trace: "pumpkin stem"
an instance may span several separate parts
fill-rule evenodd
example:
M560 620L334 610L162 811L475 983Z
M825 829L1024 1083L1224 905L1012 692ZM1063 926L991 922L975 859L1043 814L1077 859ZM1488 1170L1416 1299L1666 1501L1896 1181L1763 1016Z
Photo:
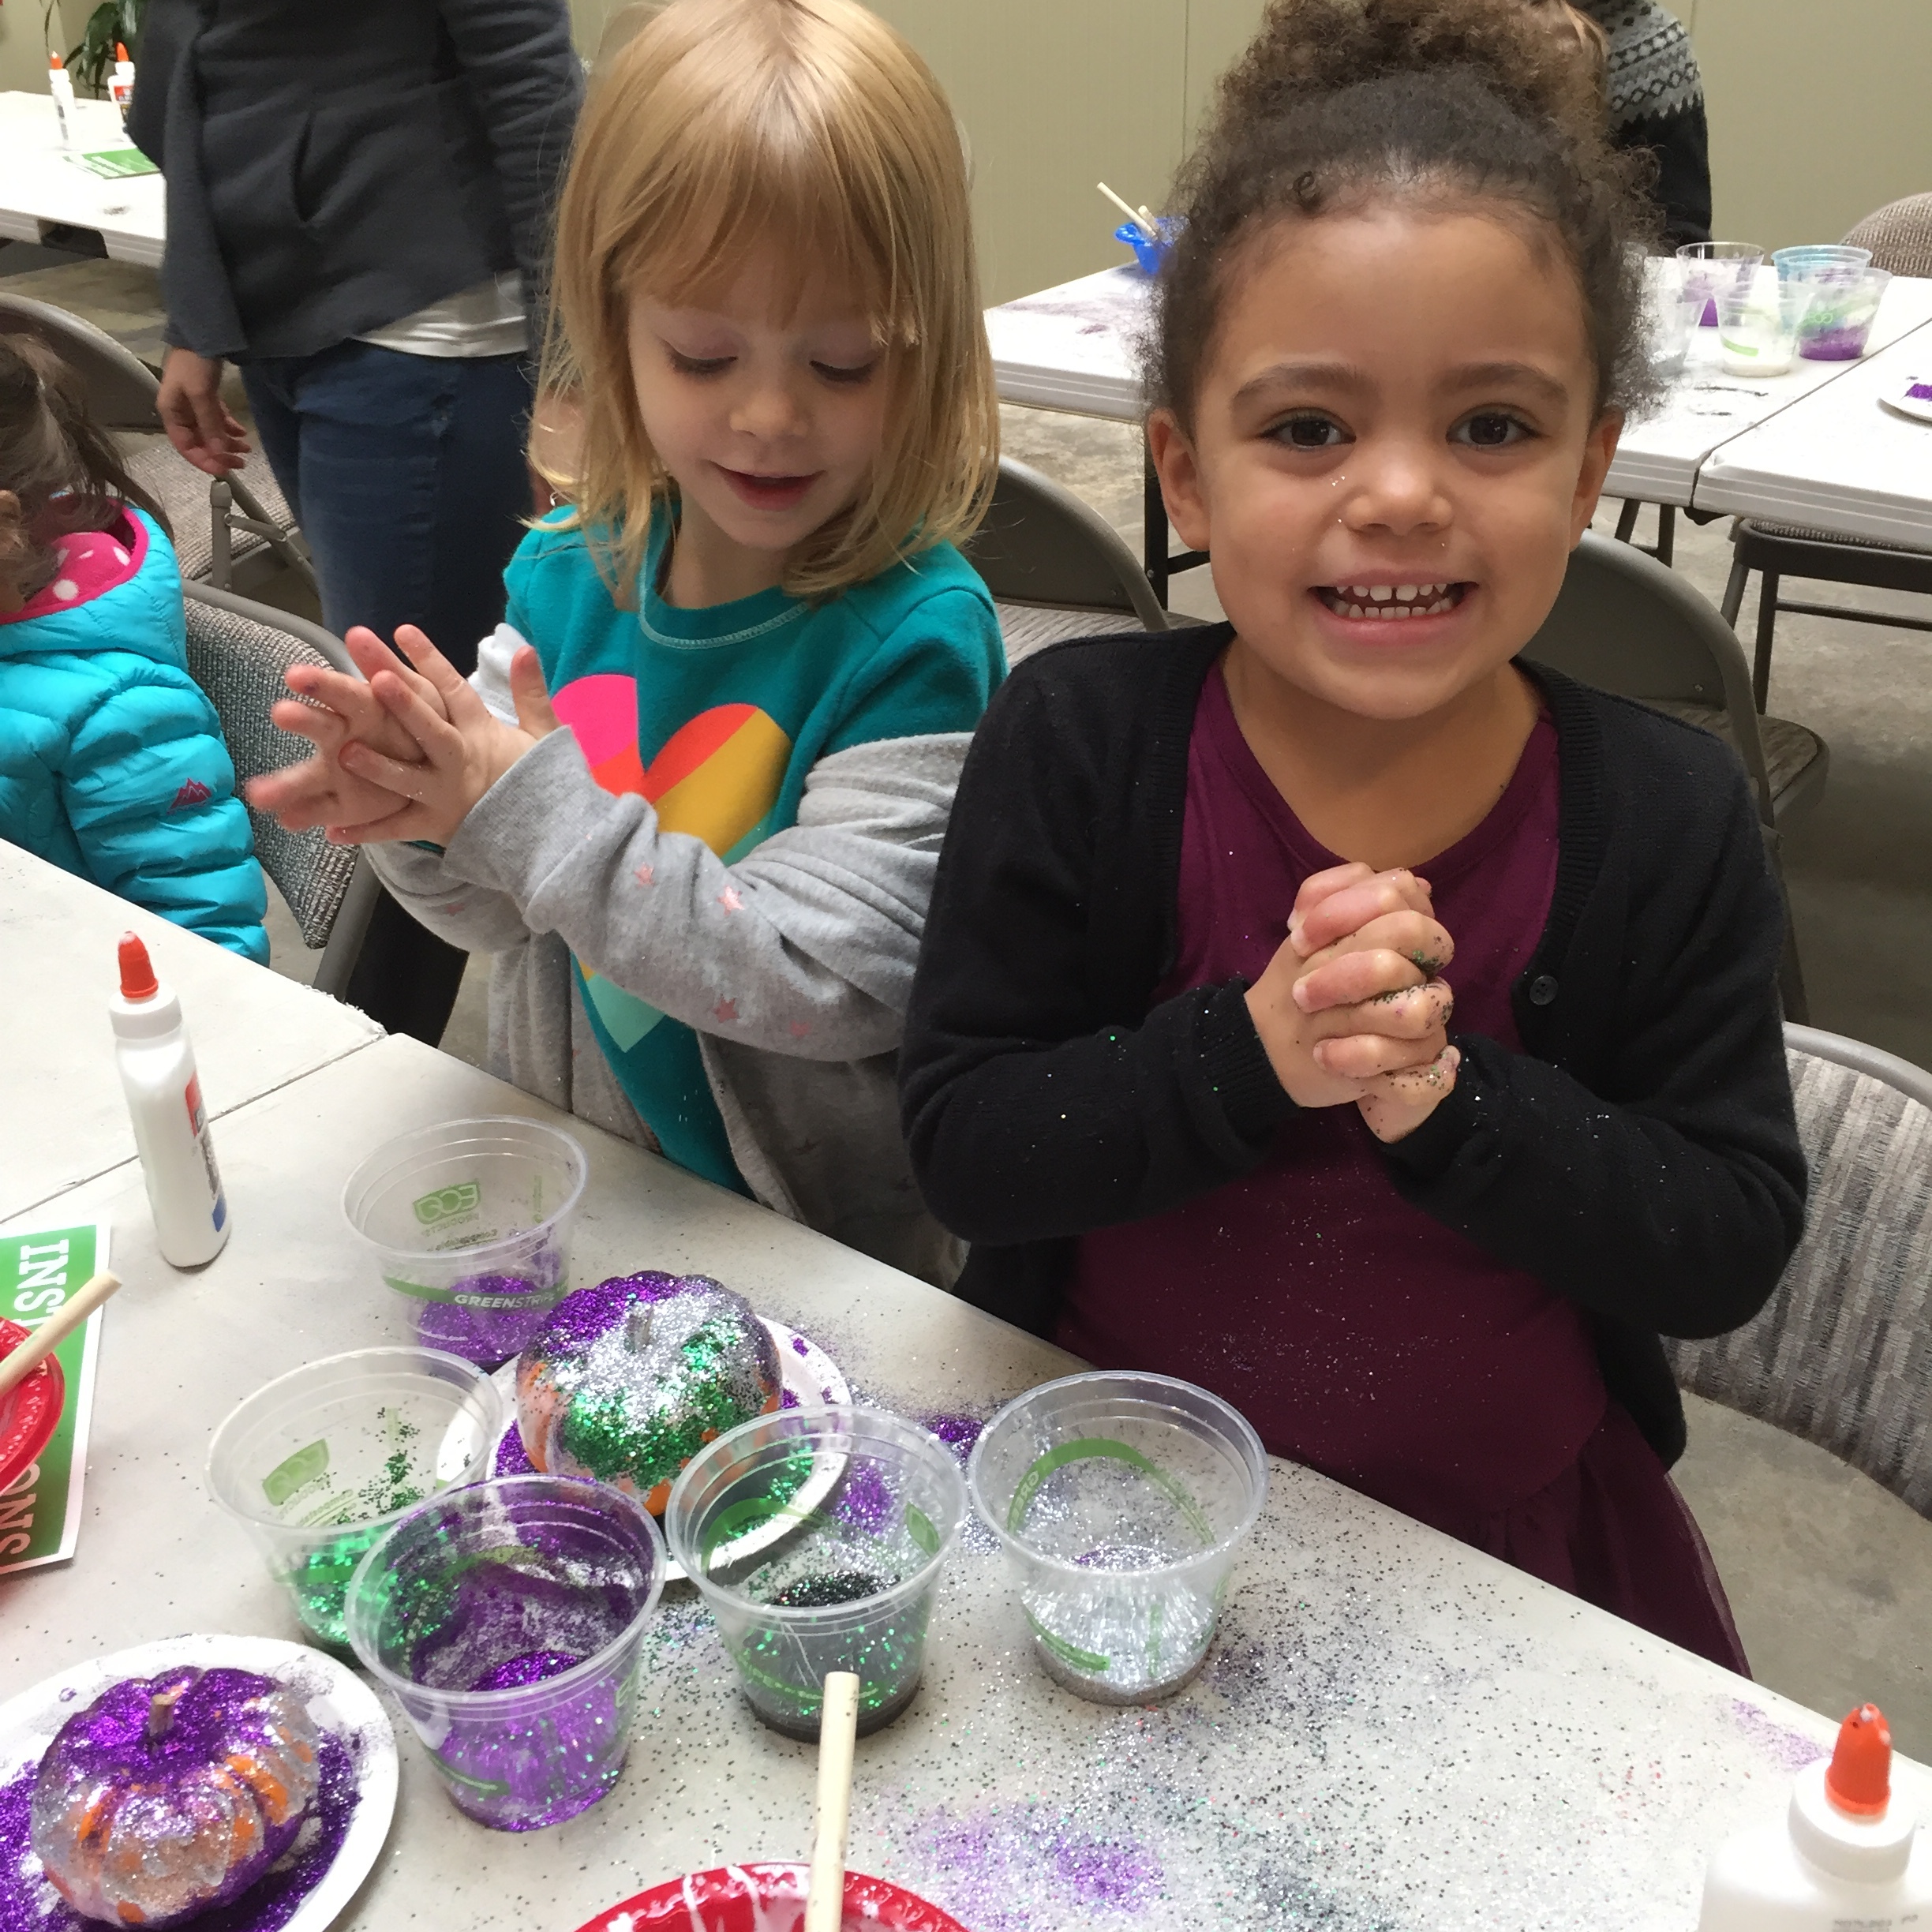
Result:
M183 1683L169 1690L153 1694L145 1728L147 1738L152 1742L158 1742L167 1734L174 1720L175 1705L189 1686Z
M642 1354L649 1349L653 1327L653 1311L650 1304L639 1303L632 1305L627 1317L625 1335L626 1347L631 1353Z

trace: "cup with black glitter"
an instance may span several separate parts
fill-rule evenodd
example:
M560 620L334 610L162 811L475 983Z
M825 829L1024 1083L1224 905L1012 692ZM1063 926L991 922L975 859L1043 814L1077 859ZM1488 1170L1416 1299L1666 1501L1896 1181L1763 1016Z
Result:
M569 1241L588 1174L583 1148L571 1134L541 1121L508 1116L451 1121L404 1134L384 1144L355 1168L343 1188L343 1211L387 1285L406 1301L417 1341L492 1368L515 1354L537 1333L567 1288Z
M975 1510L1000 1539L1011 1563L1036 1657L1048 1676L1080 1695L1100 1702L1138 1705L1171 1695L1190 1681L1205 1659L1238 1546L1252 1530L1265 1496L1268 1463L1258 1436L1242 1416L1216 1395L1174 1378L1123 1372L1088 1372L1046 1383L1005 1407L982 1433L968 1464L968 1481Z
M621 1773L636 1709L642 1638L665 1582L664 1545L655 1522L631 1498L606 1485L534 1474L493 1480L434 1499L392 1525L361 1560L348 1591L347 1623L356 1657L402 1705L458 1808L486 1826L513 1831L539 1829L577 1814L603 1797Z
M965 1518L964 1485L953 1455L927 1431L891 1415L859 1407L820 1403L762 1416L717 1438L684 1467L665 1507L665 1531L672 1552L713 1610L747 1700L762 1721L791 1737L818 1737L824 1678L831 1672L851 1672L860 1679L858 1730L862 1735L889 1724L913 1698L923 1668L927 1631L943 1567Z
M348 1647L343 1604L351 1574L384 1529L438 1491L481 1478L510 1414L507 1398L474 1365L444 1353L411 1346L354 1350L309 1364L264 1386L230 1413L212 1439L205 1476L212 1494L241 1522L275 1578L286 1587L304 1631L333 1650Z

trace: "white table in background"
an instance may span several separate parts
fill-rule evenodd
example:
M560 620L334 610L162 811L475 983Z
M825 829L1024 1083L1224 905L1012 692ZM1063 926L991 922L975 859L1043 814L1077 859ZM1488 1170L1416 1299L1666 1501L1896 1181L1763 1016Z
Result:
M1133 345L1148 316L1150 283L1137 268L1126 265L1094 274L987 310L985 316L999 395L1006 401L1118 421L1139 421L1144 402ZM1784 376L1758 378L1734 376L1719 367L1716 329L1699 329L1694 334L1690 361L1657 414L1627 427L1605 485L1604 494L1678 507L1705 507L1698 485L1700 471L1722 446L1807 399L1815 398L1808 420L1822 426L1862 419L1870 404L1855 400L1840 387L1862 364L1798 361ZM1872 333L1872 350L1880 351L1932 323L1932 279L1896 278L1886 290ZM1839 488L1837 467L1825 463L1817 477L1818 496L1829 498ZM1768 288L1776 283L1773 270L1759 271ZM1932 366L1932 340L1925 359Z
M107 1005L118 984L116 947L122 932L133 929L144 940L159 976L179 994L195 1046L205 1103L213 1119L382 1037L382 1029L361 1013L244 959L3 842L0 842L0 1017L5 1020L6 1072L0 1112L0 1215L17 1216L60 1191L134 1159L133 1136L114 1060Z
M54 107L50 95L0 91L0 238L39 242L50 227L66 226L93 230L102 235L110 257L152 266L162 260L165 229L163 182L159 173L111 180L98 177L78 159L80 152L126 149L132 146L112 103L82 99L74 103L76 148L72 153L60 148Z
M971 1531L948 1570L921 1694L899 1721L858 1747L850 1863L910 1885L981 1932L1121 1932L1123 1926L1271 1932L1294 1923L1421 1932L1685 1932L1709 1848L1733 1829L1782 1815L1791 1768L1825 1748L1834 1724L1306 1471L1277 1462L1262 1520L1234 1574L1214 1655L1196 1684L1155 1709L1110 1709L1073 1698L1039 1673L991 1538ZM0 1580L0 1646L9 1691L88 1657L180 1631L293 1634L283 1598L201 1481L208 1435L230 1406L269 1378L317 1356L402 1335L408 1308L378 1284L339 1217L346 1171L383 1137L440 1119L503 1110L554 1118L541 1105L460 1063L399 1037L333 1061L238 1109L216 1128L236 1227L228 1249L201 1272L178 1275L156 1260L136 1170L105 1175L36 1211L31 1226L107 1217L125 1288L107 1312L80 1550L72 1563ZM680 1587L660 1607L629 1764L605 1801L560 1827L521 1836L489 1833L455 1812L400 1714L402 1788L388 1851L340 1924L370 1932L425 1926L560 1931L680 1870L809 1851L814 1753L761 1728L743 1704L714 1628ZM579 1123L592 1166L572 1280L650 1265L711 1271L826 1345L865 1399L909 1415L979 1414L1069 1365L1057 1350Z
M1830 388L1803 400L1718 449L1699 473L1694 502L1698 509L1752 516L1932 552L1932 425L1883 407L1879 398L1899 394L1911 380L1932 381L1932 329L1908 336L1853 365Z

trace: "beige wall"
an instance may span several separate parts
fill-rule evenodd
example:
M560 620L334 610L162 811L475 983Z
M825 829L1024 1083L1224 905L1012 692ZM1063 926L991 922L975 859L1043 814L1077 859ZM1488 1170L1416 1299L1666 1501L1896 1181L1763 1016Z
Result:
M41 36L44 0L13 0L13 4L0 4L0 89L47 92L47 51ZM63 54L77 42L94 0L60 0L56 17L64 24L65 36L58 41L57 50Z
M1863 215L1903 195L1932 190L1932 0L1697 0L1688 17L1704 76L1711 130L1715 223L1720 236L1777 247L1801 242L1836 239Z

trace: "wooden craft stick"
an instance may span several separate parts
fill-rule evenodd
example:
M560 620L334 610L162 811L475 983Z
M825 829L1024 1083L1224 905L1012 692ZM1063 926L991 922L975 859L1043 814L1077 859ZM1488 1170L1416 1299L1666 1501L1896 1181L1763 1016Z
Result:
M0 1395L4 1395L21 1380L74 1329L119 1288L121 1282L113 1273L104 1271L95 1275L68 1297L58 1309L36 1327L20 1346L0 1361Z
M1099 191L1151 240L1159 239L1159 233L1152 221L1126 203L1123 199L1103 182L1095 184Z
M817 1803L817 1833L811 1863L803 1932L841 1932L845 1862L859 1681L856 1674L833 1672L825 1679L820 1732Z

